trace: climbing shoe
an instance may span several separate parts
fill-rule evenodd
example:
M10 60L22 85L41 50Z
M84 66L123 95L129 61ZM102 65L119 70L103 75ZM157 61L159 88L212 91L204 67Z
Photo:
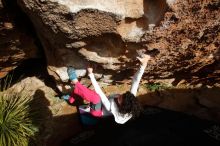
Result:
M70 80L78 79L77 78L77 76L74 68L70 66L70 67L67 68L67 72Z

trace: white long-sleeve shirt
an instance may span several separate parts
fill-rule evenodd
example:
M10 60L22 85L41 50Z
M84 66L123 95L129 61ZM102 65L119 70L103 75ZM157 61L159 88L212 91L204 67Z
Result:
M119 113L119 110L117 105L114 99L112 98L108 99L101 89L96 80L93 73L90 73L89 76L96 92L100 96L102 104L103 104L108 113L104 112L103 113L103 115L109 114L110 113L113 114L115 121L120 124L124 124L126 122L130 119L132 118L132 114L128 113L127 114L123 114ZM136 96L136 95L139 85L141 79L143 74L146 67L146 66L141 65L139 69L135 74L132 80L132 85L130 91L130 92ZM104 111L106 110L102 110Z

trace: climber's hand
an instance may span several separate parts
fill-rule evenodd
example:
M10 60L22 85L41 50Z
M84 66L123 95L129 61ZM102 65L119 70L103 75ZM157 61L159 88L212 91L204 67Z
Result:
M143 65L147 65L148 61L150 60L151 56L149 55L144 54L142 57L137 57L137 58L141 63Z
M67 90L71 89L71 86L70 85L66 85L64 86L65 90Z
M93 68L92 67L88 67L87 69L88 73L89 74L93 73Z

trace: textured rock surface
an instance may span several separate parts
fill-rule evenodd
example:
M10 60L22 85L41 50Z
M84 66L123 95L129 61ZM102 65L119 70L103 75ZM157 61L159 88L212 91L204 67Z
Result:
M71 65L80 70L80 73L83 77L88 62L99 65L95 71L107 75L111 75L109 79L114 79L118 76L129 77L132 73L125 70L129 69L134 70L136 62L134 61L138 50L150 51L155 50L159 53L150 63L146 71L147 75L156 78L176 78L176 85L181 78L198 82L211 79L218 80L219 70L219 13L219 1L215 0L201 1L203 0L191 1L168 0L167 3L163 0L149 1L151 0L139 1L94 1L49 0L45 1L21 0L19 4L31 19L36 29L44 48L47 57L49 73L57 80L67 81L68 77L65 71L67 66ZM121 7L118 11L112 8ZM137 13L132 12L138 9ZM130 75L124 76L125 73Z
M50 74L54 76L56 80L66 81L68 78L64 72L66 66L72 65L77 69L85 69L89 61L99 65L98 72L103 72L103 69L113 70L117 71L128 68L133 66L132 63L135 58L136 50L141 48L141 44L136 44L137 42L141 42L141 38L147 29L149 24L155 24L159 22L168 6L164 0L158 0L154 2L141 0L117 1L114 0L110 1L74 1L68 0L66 1L58 0L38 1L30 0L23 0L18 1L20 5L29 16L34 24L41 41L44 47L48 62L48 69ZM104 71L108 74L115 74L112 72ZM158 12L158 6L160 8Z
M21 9L20 12L17 8L19 7L15 7L12 5L7 5L7 7L4 6L1 1L0 6L0 78L2 78L19 65L22 61L26 59L39 57L39 51L34 41L34 40L33 36L27 33L27 28L25 27L29 27L29 25L21 13ZM23 19L23 24L19 23L16 19Z
M156 28L151 32L147 32L143 39L146 43L144 44L149 48L157 48L160 52L155 61L151 67L154 75L157 75L163 77L173 76L187 78L191 78L191 76L205 76L208 74L214 78L215 75L216 79L219 74L219 61L220 49L219 45L220 39L220 19L219 15L220 9L220 5L219 1L215 0L203 1L198 0L193 2L189 1L178 1L173 5L171 7L172 11L167 12L160 26Z

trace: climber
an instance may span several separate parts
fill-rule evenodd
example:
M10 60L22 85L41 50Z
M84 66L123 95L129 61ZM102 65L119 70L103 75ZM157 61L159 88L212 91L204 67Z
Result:
M75 99L74 99L73 95L78 95L88 102L90 102L90 112L93 116L97 117L101 117L109 114L113 115L116 122L120 124L122 124L126 123L129 119L133 118L138 117L141 111L141 107L136 97L137 90L141 79L150 57L149 55L142 55L142 57L137 57L137 58L141 63L141 65L139 69L134 76L132 82L131 90L121 95L119 94L110 95L108 99L101 89L96 80L93 73L93 68L87 68L88 74L94 87L95 91L89 89L81 84L78 80L75 71L73 67L68 67L67 72L72 85L74 86L74 89L70 97L68 96L64 98L68 98L71 103L73 103Z

